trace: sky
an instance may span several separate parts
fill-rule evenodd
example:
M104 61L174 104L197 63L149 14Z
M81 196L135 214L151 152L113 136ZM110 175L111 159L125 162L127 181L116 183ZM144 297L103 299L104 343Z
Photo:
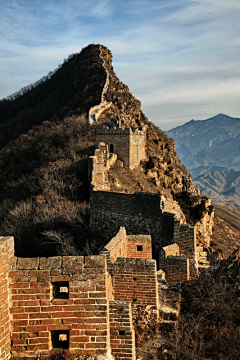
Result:
M79 51L89 44L102 44L108 47L113 55L113 65L118 78L128 86L133 95L141 101L143 111L149 119L163 130L169 130L192 119L198 120L206 119L221 113L240 118L239 92L240 88L240 0L95 0L0 0L0 98L5 97L36 81L57 67L69 55Z

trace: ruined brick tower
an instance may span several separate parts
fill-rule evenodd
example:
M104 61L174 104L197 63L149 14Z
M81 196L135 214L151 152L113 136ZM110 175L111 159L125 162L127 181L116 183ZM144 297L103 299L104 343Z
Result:
M123 162L125 166L131 169L138 166L141 160L146 159L146 134L147 126L135 129L130 127L125 129L121 128L111 127L112 128L105 127L96 129L96 144L103 142L108 145L109 153L113 153L117 154L118 158Z

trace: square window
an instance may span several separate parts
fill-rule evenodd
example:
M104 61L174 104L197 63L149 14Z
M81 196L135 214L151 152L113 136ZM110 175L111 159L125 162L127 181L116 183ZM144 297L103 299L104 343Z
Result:
M125 330L119 330L119 335L125 335Z
M58 330L56 331L51 331L51 335L52 347L54 349L69 349L69 330Z
M137 245L137 251L143 251L143 246L141 245Z
M59 282L54 282L52 283L53 289L53 298L56 299L69 299L69 282L67 281L61 281Z

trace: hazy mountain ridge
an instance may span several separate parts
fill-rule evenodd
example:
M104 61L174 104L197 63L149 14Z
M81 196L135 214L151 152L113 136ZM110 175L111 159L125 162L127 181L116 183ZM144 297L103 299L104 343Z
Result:
M211 172L207 172L198 176L194 178L194 182L196 186L200 189L201 193L208 195L214 202L219 203L231 205L235 205L240 206L240 171L231 170L227 170L215 171Z
M240 192L239 188L240 180L240 119L227 116L227 115L220 114L206 120L191 120L183 125L166 132L168 136L173 138L176 145L176 149L181 160L191 173L195 185L200 189L202 193L211 197L214 202L240 206Z
M240 119L221 114L219 114L207 120L192 120L165 133L175 141L177 152L184 165L187 167L190 172L194 169L201 166L223 166L231 169L240 170Z

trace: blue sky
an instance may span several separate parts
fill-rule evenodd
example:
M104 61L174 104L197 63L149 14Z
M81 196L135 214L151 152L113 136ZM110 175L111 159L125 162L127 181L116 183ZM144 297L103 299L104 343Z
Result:
M117 75L130 89L134 96L141 101L143 110L150 120L162 129L167 130L193 119L205 119L222 112L231 116L239 117L240 65L240 0L69 0L0 0L0 99L37 80L55 68L70 54L76 52L91 43L100 43L109 47L113 54L113 65Z

